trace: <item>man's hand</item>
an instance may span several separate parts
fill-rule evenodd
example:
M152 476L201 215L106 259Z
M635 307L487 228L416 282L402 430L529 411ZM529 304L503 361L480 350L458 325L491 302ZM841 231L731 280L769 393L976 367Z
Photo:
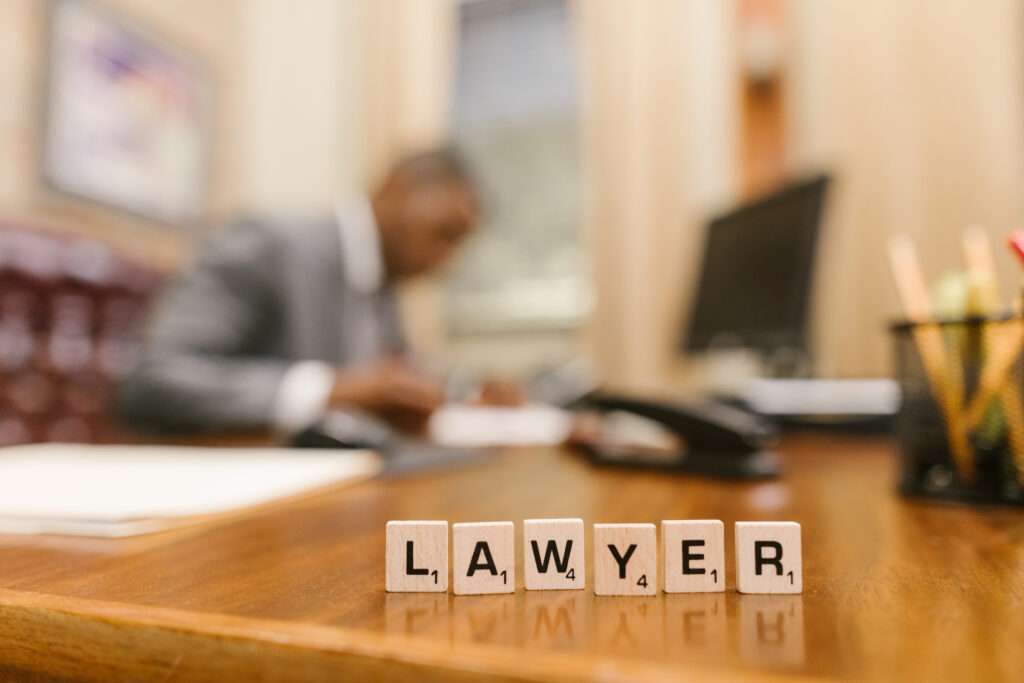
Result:
M513 381L493 378L485 380L480 386L479 393L475 402L479 405L485 406L508 407L522 407L526 402L526 393L522 385Z
M443 403L444 395L441 386L436 382L411 368L408 364L398 359L386 359L365 367L341 370L336 374L330 397L330 406L335 408L354 407L376 415L402 430L417 433L422 432L430 415Z

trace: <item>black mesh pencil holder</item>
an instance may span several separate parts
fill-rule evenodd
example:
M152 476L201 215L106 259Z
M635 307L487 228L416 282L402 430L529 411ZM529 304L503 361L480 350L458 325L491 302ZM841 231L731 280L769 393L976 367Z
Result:
M1024 346L1024 320L1017 318L972 318L963 320L897 323L891 329L895 340L897 380L903 396L895 427L901 458L899 489L903 494L952 500L1024 505L1024 393L1021 350Z

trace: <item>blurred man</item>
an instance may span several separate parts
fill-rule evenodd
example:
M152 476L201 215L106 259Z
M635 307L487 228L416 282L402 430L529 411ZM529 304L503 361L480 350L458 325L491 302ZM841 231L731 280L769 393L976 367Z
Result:
M339 209L334 216L243 221L216 235L191 269L168 292L154 314L140 362L121 387L121 413L132 425L149 430L180 432L275 429L289 434L300 431L334 408L369 414L415 431L444 398L440 386L409 366L392 288L401 281L439 269L474 229L478 219L479 203L472 181L457 154L443 149L420 153L398 162L371 197Z

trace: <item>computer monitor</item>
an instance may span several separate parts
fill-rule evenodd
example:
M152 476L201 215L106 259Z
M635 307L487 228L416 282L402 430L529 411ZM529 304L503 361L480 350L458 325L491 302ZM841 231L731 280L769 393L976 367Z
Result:
M797 183L712 219L706 233L701 273L690 316L682 341L682 349L687 352L743 348L766 355L785 350L807 358L807 321L815 251L828 177L821 175L807 181Z

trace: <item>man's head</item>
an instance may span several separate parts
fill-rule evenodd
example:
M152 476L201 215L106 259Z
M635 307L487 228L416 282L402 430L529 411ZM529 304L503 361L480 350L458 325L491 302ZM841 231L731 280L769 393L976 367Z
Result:
M447 261L456 249L472 232L479 218L480 209L478 196L471 177L462 159L450 148L441 148L417 153L403 158L389 172L371 199L379 230L388 279L395 281L417 276L439 268Z

